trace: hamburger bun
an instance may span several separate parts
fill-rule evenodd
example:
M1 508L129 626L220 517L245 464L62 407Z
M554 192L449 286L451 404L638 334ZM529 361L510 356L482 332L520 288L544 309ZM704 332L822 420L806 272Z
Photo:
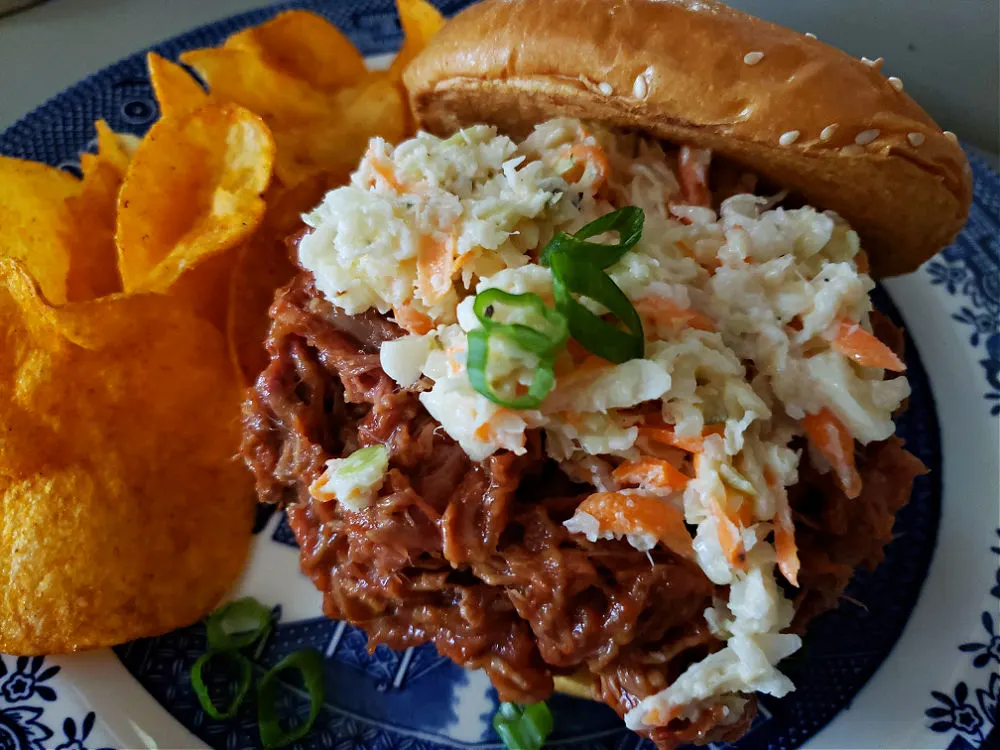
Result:
M642 131L668 141L709 148L801 196L812 205L838 212L859 232L876 276L910 272L953 239L965 222L971 198L971 169L953 134L945 134L918 104L872 65L814 39L744 14L714 0L487 0L465 10L448 23L406 70L404 79L419 126L441 136L475 123L490 123L513 137L523 136L537 123L561 114Z

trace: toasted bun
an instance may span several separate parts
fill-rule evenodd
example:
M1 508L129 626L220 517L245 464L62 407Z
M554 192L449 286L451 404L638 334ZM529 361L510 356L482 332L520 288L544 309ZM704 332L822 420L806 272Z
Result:
M953 239L965 222L971 197L971 172L964 153L911 98L891 85L877 68L818 41L736 11L714 0L488 0L463 11L442 29L403 75L417 120L423 128L442 135L474 123L488 123L513 136L523 136L537 123L560 114L638 129L665 140L710 148L779 184L802 194L812 205L841 213L860 234L876 275L909 272Z

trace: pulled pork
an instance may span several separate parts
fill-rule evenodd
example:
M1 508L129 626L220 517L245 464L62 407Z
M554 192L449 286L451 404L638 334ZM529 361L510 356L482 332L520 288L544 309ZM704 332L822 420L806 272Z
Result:
M592 488L571 481L544 457L540 436L534 435L525 456L502 453L476 464L432 421L412 391L400 391L379 366L379 345L404 333L376 314L348 316L316 293L310 274L302 273L276 296L268 342L270 362L245 401L243 454L255 477L260 500L284 505L301 549L301 566L323 593L325 614L365 628L371 649L382 643L398 649L433 641L439 652L465 667L485 669L504 701L535 702L551 695L554 676L572 675L621 715L646 696L662 690L690 665L724 645L709 633L702 614L720 592L695 565L658 546L648 556L621 540L591 543L561 526ZM792 499L802 566L794 627L801 630L812 617L834 606L858 564L877 565L890 535L894 514L908 499L912 478L924 468L895 439L867 447L858 462L865 488L861 497L849 501L830 479L802 463L802 479ZM342 510L337 503L314 502L306 489L323 471L325 462L378 442L389 446L391 467L378 501L359 513ZM757 709L751 695L741 716L723 718L709 710L695 721L677 720L650 733L659 747L735 739L746 731Z

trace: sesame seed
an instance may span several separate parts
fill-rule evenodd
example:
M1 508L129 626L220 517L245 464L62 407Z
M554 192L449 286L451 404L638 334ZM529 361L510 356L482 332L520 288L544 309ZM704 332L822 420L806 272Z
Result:
M958 138L954 132L946 130L947 131L943 131L943 135L951 141L957 144Z
M902 92L904 87L903 82L900 78L896 77L889 77L888 82L891 87L898 92Z
M912 132L907 135L907 138L910 144L915 147L918 147L923 144L925 140L925 136L923 134L916 132Z
M800 131L796 130L784 132L779 138L779 144L783 146L788 146L793 144L800 136Z
M864 149L860 146L854 144L850 144L841 148L841 153L846 156L853 156L860 155L864 153Z
M606 96L610 96L613 92L613 88L609 83L605 82L600 82L598 85L598 89L600 93Z
M807 32L803 35L808 38L813 39L817 39L817 37L814 33L808 32Z
M760 51L751 51L746 54L743 59L744 63L748 65L755 65L761 61L764 57L764 53Z
M868 145L878 138L880 134L880 130L876 129L870 129L860 132L855 138L855 143L860 146Z
M873 60L866 57L862 57L861 60L864 64L877 70L881 67L884 62L883 58L880 57Z
M825 142L831 139L835 132L838 126L839 125L835 123L824 127L820 134L820 140Z
M633 85L633 96L638 99L643 99L646 97L648 90L648 86L644 75L640 74L636 78Z

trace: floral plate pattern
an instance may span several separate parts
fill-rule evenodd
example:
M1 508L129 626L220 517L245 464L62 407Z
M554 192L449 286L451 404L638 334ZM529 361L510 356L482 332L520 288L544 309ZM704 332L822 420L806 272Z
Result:
M914 395L898 429L932 473L919 479L910 504L900 513L886 561L874 574L859 574L841 608L816 622L800 655L783 665L799 689L783 701L764 698L752 732L731 747L740 750L814 748L986 748L1000 697L1000 570L986 534L997 522L997 418L1000 413L1000 178L973 156L976 196L969 224L956 242L912 276L891 280L876 293L876 305L908 329L907 360ZM319 616L319 595L298 571L295 543L282 514L260 514L254 553L239 591L282 606L283 620L256 658L254 667L265 670L293 650L309 644L327 655L327 704L314 732L294 747L435 750L446 747L499 747L488 722L497 700L484 675L459 669L427 646L396 653L382 646L368 654L363 631ZM0 750L93 750L132 747L258 748L253 705L232 721L215 721L203 714L190 688L187 671L204 649L204 629L198 625L98 653L53 659L0 656ZM156 107L140 53L80 83L0 134L0 153L35 159L76 171L79 150L92 146L92 121L102 116L116 129L142 133L157 119ZM281 8L304 7L327 15L369 56L390 52L399 44L400 31L391 0L310 0L282 4L210 25L155 47L170 59L186 48L215 44L240 27L261 22ZM609 709L558 695L550 701L558 722L553 745L585 749L648 750L651 746L624 730ZM283 697L290 712L304 707L300 696L289 687ZM468 0L446 0L438 4L450 15Z

